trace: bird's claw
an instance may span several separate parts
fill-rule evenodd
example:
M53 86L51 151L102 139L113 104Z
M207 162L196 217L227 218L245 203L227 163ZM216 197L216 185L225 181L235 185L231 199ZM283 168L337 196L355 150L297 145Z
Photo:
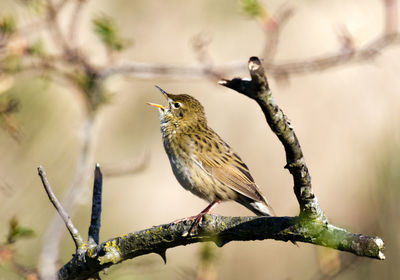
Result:
M192 221L194 217L194 220L189 230L190 231L185 231L182 235L182 237L191 236L197 235L196 234L196 230L198 225L201 224L201 223L203 219L203 213L200 213L202 214L189 218L193 218L191 219Z

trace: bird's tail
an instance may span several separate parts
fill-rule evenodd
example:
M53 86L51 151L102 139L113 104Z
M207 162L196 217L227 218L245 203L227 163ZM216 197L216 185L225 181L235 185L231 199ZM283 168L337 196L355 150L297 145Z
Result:
M259 216L274 216L276 215L274 210L273 210L271 206L266 203L262 201L253 201L255 202L250 202L250 206L251 205L253 209L252 211Z
M238 202L247 208L258 216L275 216L275 213L271 206L265 201L256 201L252 199L245 197L242 197L236 201Z

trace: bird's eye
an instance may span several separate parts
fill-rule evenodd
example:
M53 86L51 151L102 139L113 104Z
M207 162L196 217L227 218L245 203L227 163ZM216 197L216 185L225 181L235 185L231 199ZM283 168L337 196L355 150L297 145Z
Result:
M180 108L180 103L176 102L174 103L173 104L174 108Z

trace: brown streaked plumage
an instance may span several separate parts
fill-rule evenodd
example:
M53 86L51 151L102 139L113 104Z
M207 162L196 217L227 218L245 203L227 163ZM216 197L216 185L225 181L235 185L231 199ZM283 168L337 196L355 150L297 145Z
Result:
M160 88L156 86L164 95L169 103L165 106L151 103L147 103L158 108L164 148L169 158L174 175L182 186L196 195L210 202L209 206L196 216L193 226L197 225L201 220L203 215L210 212L221 201L233 200L240 203L258 215L271 215L273 211L255 183L246 165L227 143L218 136L207 124L203 106L194 98L186 94L176 95L167 93Z

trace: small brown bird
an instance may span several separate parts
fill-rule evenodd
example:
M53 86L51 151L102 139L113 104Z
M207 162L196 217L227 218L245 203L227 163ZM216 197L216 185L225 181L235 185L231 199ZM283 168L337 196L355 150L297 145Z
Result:
M193 219L194 222L189 233L200 223L204 215L211 212L213 208L222 201L233 200L241 204L259 216L270 216L273 211L255 183L246 165L227 143L223 140L208 126L203 107L198 100L186 94L176 95L168 93L156 86L161 91L168 102L167 106L151 103L147 103L158 108L163 142L165 150L169 158L174 175L180 184L187 190L210 203L207 207L196 216L184 219Z

